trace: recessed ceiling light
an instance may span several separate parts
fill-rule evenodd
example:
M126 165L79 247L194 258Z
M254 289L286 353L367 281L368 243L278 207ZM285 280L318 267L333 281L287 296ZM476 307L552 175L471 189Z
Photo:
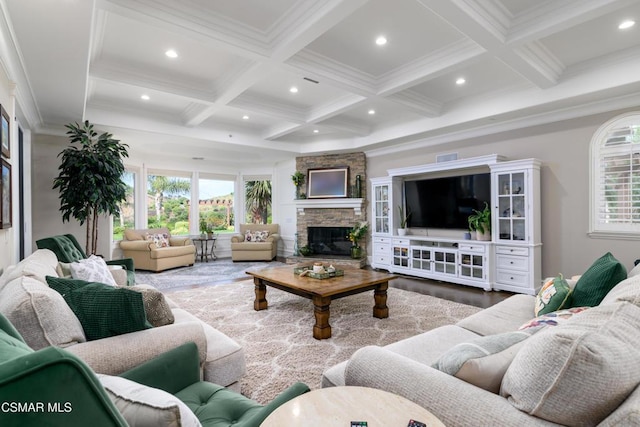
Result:
M298 88L295 86L293 86L288 90L292 93L296 93L298 92Z
M635 25L635 21L631 20L626 20L619 24L618 28L621 29L627 29L632 27Z
M457 85L462 85L466 83L466 79L462 77L461 77L457 79L456 82Z
M175 50L171 49L170 49L165 52L165 55L170 58L177 58L178 56L177 52Z
M244 120L248 120L250 117L247 115L243 115L242 119Z
M150 100L150 97L148 95L144 94L142 96L141 94L141 99L146 101Z
M313 132L314 133L319 133L319 130L318 129L314 129Z
M388 42L387 41L386 37L382 36L380 36L376 38L375 43L380 46L384 45Z
M373 109L370 109L368 112L369 115L373 115L377 112Z

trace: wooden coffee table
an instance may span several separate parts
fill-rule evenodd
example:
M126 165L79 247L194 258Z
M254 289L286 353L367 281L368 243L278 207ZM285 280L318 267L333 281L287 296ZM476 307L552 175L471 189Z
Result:
M444 427L443 423L434 415L424 408L404 397L381 390L363 387L344 386L319 389L299 396L280 406L265 419L260 427L349 427L351 421L366 421L370 427L382 426L387 427L406 427L410 419L425 423L429 427Z
M266 287L270 286L312 300L314 305L315 323L313 330L313 337L318 340L331 338L331 327L329 323L331 301L340 298L372 290L374 291L374 297L373 318L388 318L387 296L388 282L398 276L370 270L356 269L344 269L344 276L335 277L326 279L317 279L305 276L301 277L293 272L294 266L269 268L246 272L254 277L255 291L254 309L257 311L267 309L268 305L266 298Z

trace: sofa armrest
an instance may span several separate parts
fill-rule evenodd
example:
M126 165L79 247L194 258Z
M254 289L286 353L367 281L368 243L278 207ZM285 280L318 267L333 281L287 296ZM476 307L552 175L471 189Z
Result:
M245 238L244 239L244 235L240 234L233 234L230 239L231 243L237 243L244 242Z
M145 240L138 240L134 241L120 241L120 247L122 250L135 251L147 251L147 252L151 250L151 246L155 247L153 242Z
M49 426L85 426L89 419L92 427L128 425L111 401L99 381L87 366L75 357L61 349L53 347L48 347L0 364L0 401L7 409L12 402L34 405L31 410L23 411L1 410L0 417L2 426L44 425Z
M152 359L157 356L188 342L195 342L198 348L201 365L206 360L207 344L205 333L201 321L182 322L135 332L77 344L64 348L69 352L75 354L91 367L95 372L110 375L118 375Z
M400 395L414 402L430 411L446 425L525 425L556 426L556 424L534 417L515 408L504 398L413 360L380 347L368 346L356 351L347 364L345 378L347 386L359 386L376 388Z
M277 233L273 233L268 236L266 240L268 242L272 242L277 241L280 239L280 235Z
M136 367L121 374L120 376L146 386L161 389L171 394L177 393L190 385L200 381L200 369L198 349L195 343L191 342L168 351Z
M125 270L131 271L135 271L133 259L131 258L124 258L122 259L116 259L108 261L106 261L107 266L108 265L118 265L122 266Z
M193 245L193 242L190 237L182 236L176 236L178 237L171 236L169 239L169 245L172 246L186 246Z

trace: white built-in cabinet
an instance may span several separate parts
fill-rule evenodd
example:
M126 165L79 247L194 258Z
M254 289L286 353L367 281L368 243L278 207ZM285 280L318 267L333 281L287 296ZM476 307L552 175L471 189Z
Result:
M370 260L370 266L395 272L482 288L486 290L497 289L529 294L535 294L541 284L540 181L540 162L535 159L508 161L497 155L389 170L389 176L371 179L371 212L372 254ZM428 178L430 173L439 174L463 175L467 170L483 168L491 173L492 191L492 241L464 240L460 231L458 238L438 237L430 236L428 230L410 230L404 237L397 234L398 221L397 214L399 205L404 206L403 183L404 179L417 177Z

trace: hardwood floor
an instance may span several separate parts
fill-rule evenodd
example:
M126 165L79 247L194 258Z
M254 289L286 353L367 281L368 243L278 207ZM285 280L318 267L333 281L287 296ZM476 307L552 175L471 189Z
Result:
M485 308L493 305L513 295L511 292L499 291L491 291L487 292L480 288L442 282L409 276L399 275L400 277L389 282L391 287L395 287L401 289L415 292L453 301L464 304Z

